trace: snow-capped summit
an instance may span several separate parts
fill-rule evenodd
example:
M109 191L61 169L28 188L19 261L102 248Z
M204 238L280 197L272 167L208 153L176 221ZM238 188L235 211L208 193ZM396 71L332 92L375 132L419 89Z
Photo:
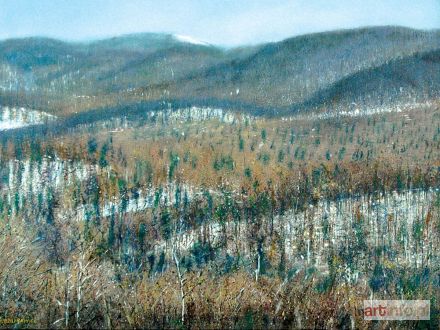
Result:
M175 39L181 42L188 43L196 45L209 46L210 44L196 39L190 36L180 35L177 34L173 36Z

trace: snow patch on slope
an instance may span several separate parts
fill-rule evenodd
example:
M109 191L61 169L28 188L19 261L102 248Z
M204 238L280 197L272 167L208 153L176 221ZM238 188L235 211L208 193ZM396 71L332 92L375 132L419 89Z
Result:
M384 106L372 107L348 109L336 109L325 112L317 113L298 114L298 115L287 117L281 117L281 121L293 121L296 119L306 120L313 119L317 119L324 120L333 118L348 117L362 117L369 116L386 113L401 113L406 111L410 111L428 109L434 106L433 102L428 100L424 102L401 103L397 103L389 106Z
M174 38L179 41L184 43L188 43L196 45L209 46L209 44L205 42L201 41L189 36L181 35L176 34L175 36L174 34Z
M39 111L22 108L8 107L0 107L0 131L23 127L32 125L41 124L54 120L56 117L47 113Z

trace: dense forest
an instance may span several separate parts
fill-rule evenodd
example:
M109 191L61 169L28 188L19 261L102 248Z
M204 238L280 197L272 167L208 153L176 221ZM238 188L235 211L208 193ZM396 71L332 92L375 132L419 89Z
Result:
M331 32L297 37L278 43L228 50L210 46L185 44L170 35L142 34L78 44L36 38L0 41L0 269L0 319L4 328L74 328L327 328L332 329L439 328L440 304L440 168L439 33L388 27ZM364 299L386 299L431 300L431 313L429 321L365 321L362 309Z

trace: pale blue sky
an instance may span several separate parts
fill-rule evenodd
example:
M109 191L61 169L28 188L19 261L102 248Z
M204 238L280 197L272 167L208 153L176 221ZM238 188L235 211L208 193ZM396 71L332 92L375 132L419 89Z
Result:
M232 46L280 40L295 35L342 28L379 25L399 25L424 29L440 28L440 0L247 0L57 0L0 0L0 39L28 36L46 36L70 40L88 40L135 32L166 32L187 35L214 44Z

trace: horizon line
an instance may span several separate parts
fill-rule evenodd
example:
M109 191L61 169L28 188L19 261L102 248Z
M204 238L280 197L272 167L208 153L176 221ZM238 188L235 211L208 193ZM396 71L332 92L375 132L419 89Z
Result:
M440 28L415 28L410 26L400 25L367 25L351 28L341 28L304 33L296 34L277 40L270 40L253 43L245 43L238 45L217 44L195 38L194 39L206 44L197 46L227 48L231 49L236 48L249 47L273 43L283 42L283 41L298 37L315 35L329 33L334 33L369 29L388 28L404 29L408 30L424 32L440 32ZM176 37L180 36L194 38L190 35L182 34L178 32L162 31L164 32L152 31L136 31L132 32L118 34L98 36L89 38L75 38L71 39L58 37L49 35L26 35L8 38L0 38L0 42L15 41L29 39L44 39L62 42L69 44L81 44L94 43L102 41L133 36L152 35Z

